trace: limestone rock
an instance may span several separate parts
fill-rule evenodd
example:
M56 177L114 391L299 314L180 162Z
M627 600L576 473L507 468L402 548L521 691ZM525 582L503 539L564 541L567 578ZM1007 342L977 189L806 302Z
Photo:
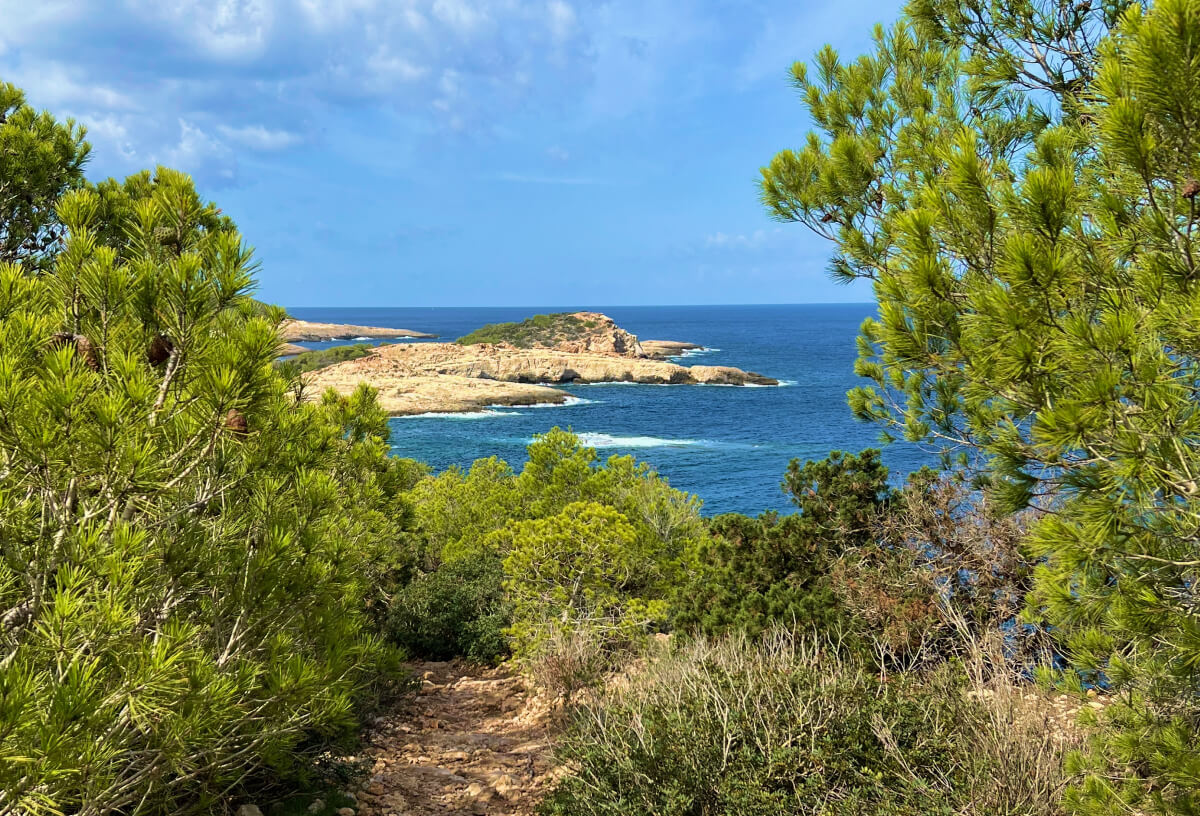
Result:
M362 337L376 339L421 338L433 339L436 335L404 329L396 329L345 324L336 324L288 319L280 326L281 339L287 342L294 342L353 339Z

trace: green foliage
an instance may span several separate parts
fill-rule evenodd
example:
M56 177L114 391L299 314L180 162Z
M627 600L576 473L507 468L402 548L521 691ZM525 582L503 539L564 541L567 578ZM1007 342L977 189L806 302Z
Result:
M528 448L529 458L519 475L497 458L477 460L466 473L454 468L419 483L411 494L426 580L453 564L503 561L505 585L514 608L511 632L519 657L531 657L565 628L590 626L601 648L609 648L663 623L668 589L678 581L683 558L708 537L697 499L672 488L646 465L628 457L614 456L600 466L594 449L583 446L575 435L556 428L536 439ZM585 510L586 522L577 516Z
M668 605L665 599L674 567L659 538L640 534L628 518L615 509L593 502L576 502L555 516L514 523L497 535L501 549L507 553L504 560L505 585L513 604L513 653L519 658L537 655L554 634L586 630L602 642L619 645L632 642L666 621Z
M755 636L779 621L829 631L843 627L843 613L829 581L832 565L845 549L861 545L870 539L878 518L890 495L886 468L880 463L878 450L867 450L853 456L834 451L825 461L791 463L784 483L801 513L781 518L776 514L766 514L756 519L735 515L720 516L710 521L711 541L703 541L693 556L689 580L677 587L674 603L677 626L711 635L739 630Z
M369 355L375 347L369 344L353 344L355 345L335 346L327 349L313 350L302 352L290 359L278 362L277 365L288 368L289 374L296 374L314 371L344 361L358 359Z
M189 811L206 807L252 773L286 781L355 728L357 710L393 671L395 654L373 634L369 607L381 600L403 560L403 527L409 511L399 493L414 480L411 466L388 457L385 418L370 391L303 404L271 365L278 342L274 316L263 317L247 295L253 283L251 253L230 223L199 202L189 177L160 168L154 178L72 191L59 199L57 213L69 236L60 252L35 276L25 264L0 263L0 810L25 814Z
M462 559L446 562L431 572L422 574L398 592L392 602L388 622L388 632L393 641L412 654L433 659L446 660L459 656L481 663L494 663L509 654L509 643L505 631L512 621L512 609L502 590L503 572L499 558L491 553L475 552Z
M745 816L788 814L921 816L973 812L1025 814L1033 811L975 797L987 770L973 762L967 728L979 715L958 684L946 678L924 681L901 674L884 683L850 654L774 630L754 646L742 637L716 643L700 640L655 661L625 684L576 709L558 755L570 772L555 786L542 810L555 816L687 816L694 814Z
M539 314L520 322L489 324L454 341L461 345L505 342L520 348L532 348L540 346L550 346L565 340L577 339L586 335L589 330L595 328L594 322L581 319L571 313Z
M969 489L959 474L938 474L927 468L915 473L875 521L871 539L846 550L832 567L831 577L835 593L848 612L855 633L874 643L876 652L893 665L913 665L956 658L981 643L1000 637L1004 642L1004 658L1014 676L1022 676L1046 662L1051 649L1048 633L1040 626L1020 625L1019 617L1032 584L1034 565L1022 550L1029 522L1038 515L1033 512L1015 515L1000 513L986 495Z
M0 263L23 263L28 269L44 268L61 245L63 231L56 214L57 201L65 192L83 185L83 168L91 151L85 139L86 130L72 120L59 122L47 112L39 113L26 104L23 93L11 84L0 82Z
M1030 555L1039 561L1029 620L1051 622L1083 676L1111 684L1119 701L1102 719L1093 748L1077 765L1084 776L1066 800L1078 813L1200 813L1200 644L1195 607L1200 415L1196 410L1200 355L1197 199L1200 194L1200 131L1196 126L1200 1L1162 0L1147 9L1125 3L970 4L920 0L892 30L877 32L875 53L845 65L828 48L818 56L816 77L798 67L794 75L817 127L802 150L781 152L763 172L763 197L776 217L800 221L836 242L835 275L873 280L880 316L864 323L857 371L874 383L849 395L855 412L911 439L935 441L973 467L1001 507L1015 509L1039 500L1052 511L1031 527Z
M675 628L713 635L739 630L754 638L778 621L794 623L800 628L835 632L843 626L842 611L828 580L832 560L821 539L812 539L811 530L797 515L781 517L771 513L755 518L732 514L717 517L710 522L712 539L699 549L690 579L675 590L673 602Z

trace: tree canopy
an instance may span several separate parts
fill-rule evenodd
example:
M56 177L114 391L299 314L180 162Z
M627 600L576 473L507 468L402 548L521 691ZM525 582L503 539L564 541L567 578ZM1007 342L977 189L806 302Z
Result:
M863 325L857 371L873 383L849 395L855 413L909 439L934 443L1013 509L1036 503L1052 511L1033 526L1029 547L1040 563L1028 615L1055 625L1081 674L1069 677L1122 692L1068 802L1081 813L1124 813L1130 807L1180 815L1200 808L1200 620L1195 593L1200 574L1200 434L1200 284L1197 279L1200 178L1200 1L1160 0L1147 9L1126 3L962 3L916 0L895 27L876 30L874 52L848 64L827 48L817 55L814 73L797 64L793 77L817 126L801 149L781 152L763 172L762 197L775 217L803 223L835 243L834 275L872 281L880 314Z

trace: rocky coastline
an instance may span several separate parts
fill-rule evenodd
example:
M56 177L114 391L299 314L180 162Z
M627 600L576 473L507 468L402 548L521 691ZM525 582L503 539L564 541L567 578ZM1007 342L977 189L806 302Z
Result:
M374 349L367 357L338 363L305 375L307 386L314 396L329 388L350 394L362 381L377 389L382 408L392 415L463 412L494 406L564 403L570 395L552 386L568 384L629 383L675 385L775 386L778 380L727 366L684 366L664 359L701 346L676 341L639 341L601 314L577 313L593 326L588 335L549 345L520 348L507 342L485 343L431 343L384 345Z
M437 335L410 330L345 324L337 324L288 319L280 327L281 339L287 343L308 342L316 342L332 340L348 340L361 338L372 339L398 339L403 338L426 339L435 339Z

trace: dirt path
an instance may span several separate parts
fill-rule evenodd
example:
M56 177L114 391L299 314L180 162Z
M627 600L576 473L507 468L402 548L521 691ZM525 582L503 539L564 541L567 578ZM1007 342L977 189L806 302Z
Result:
M423 685L415 701L382 722L371 739L368 755L374 760L373 775L359 795L359 816L421 816L450 813L486 814L497 816L525 816L534 812L550 772L549 709L543 700L529 693L524 680L502 669L482 669L454 661L419 663L412 666Z

